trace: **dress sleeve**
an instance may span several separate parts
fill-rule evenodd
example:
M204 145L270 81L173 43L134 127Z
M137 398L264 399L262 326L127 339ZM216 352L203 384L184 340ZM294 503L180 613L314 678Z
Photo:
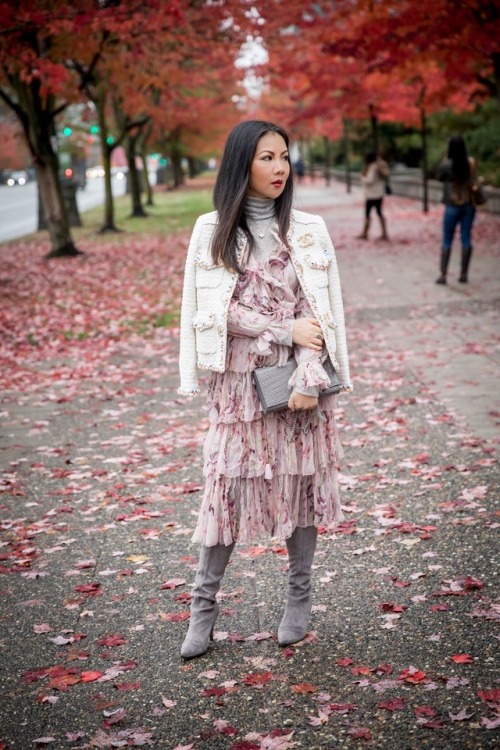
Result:
M267 314L258 312L242 304L236 299L231 299L228 315L228 333L237 337L248 337L256 340L251 349L263 355L270 353L269 345L270 341L292 347L292 332L294 319L287 310Z
M320 394L321 386L329 385L330 379L322 365L327 356L325 350L318 352L303 346L295 345L294 350L295 358L297 362L297 367L288 384L297 392L303 395L316 397ZM308 317L315 317L301 287L299 287L297 302L295 308L295 318Z

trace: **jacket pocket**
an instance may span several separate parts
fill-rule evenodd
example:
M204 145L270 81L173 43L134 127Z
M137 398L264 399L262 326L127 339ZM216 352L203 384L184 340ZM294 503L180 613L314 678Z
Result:
M328 284L328 268L332 259L326 252L317 250L312 250L305 253L305 259L308 266L308 271L315 284L319 287L326 287Z
M215 324L215 313L206 311L197 311L193 318L193 328L195 329L196 345L196 352L203 355L212 354L217 351L217 334Z
M196 271L195 280L196 288L200 289L205 288L216 288L222 283L225 269L223 265L214 265L209 259L198 256L195 260Z

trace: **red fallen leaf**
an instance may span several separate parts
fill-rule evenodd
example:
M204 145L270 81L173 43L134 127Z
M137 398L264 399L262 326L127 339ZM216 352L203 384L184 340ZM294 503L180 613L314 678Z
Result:
M46 677L48 672L49 668L45 667L35 668L28 670L21 675L22 679L25 684L30 684Z
M75 674L66 674L61 676L53 677L49 682L49 687L55 689L62 691L66 690L70 686L76 684L80 681L80 677Z
M394 668L390 665L385 663L378 666L373 671L377 674L392 674Z
M99 671L85 671L81 673L80 678L81 682L91 682L96 680L103 676L103 673Z
M480 699L485 702L490 703L500 703L500 688L496 689L493 689L485 691L481 690L477 690L477 694Z
M341 659L340 659L335 662L336 665L341 666L348 666L352 664L353 664L353 660L349 657L345 657Z
M436 714L436 710L429 706L416 706L414 712L416 717L425 717L423 716L434 717Z
M314 693L318 691L317 687L307 682L303 682L292 686L291 689L293 692L301 694Z
M125 644L127 641L123 636L119 635L112 635L108 636L104 636L98 639L97 643L101 646L113 647Z
M407 609L407 605L398 605L392 602L385 602L380 604L379 603L379 607L382 611L400 613L398 612L403 612Z
M459 580L463 585L466 590L475 590L484 588L484 583L478 579L473 578L469 576L465 576Z
M295 651L296 650L291 647L287 647L281 650L281 656L284 658L290 658L294 656L295 656Z
M394 587L401 588L409 587L411 585L410 582L406 582L398 579L392 576L391 580L394 586Z
M283 556L287 556L288 552L286 547L277 545L272 547L271 546L271 551L276 554L282 555Z
M471 663L473 662L473 658L471 655L467 654L456 654L451 657L454 662L457 663Z
M223 719L219 719L214 721L214 726L216 730L222 734L229 735L227 736L236 735L239 733L239 729L236 728L230 725L228 721Z
M267 671L262 673L252 673L243 678L242 682L247 685L260 689L271 679L272 675L271 671Z
M121 707L111 712L103 711L105 717L106 717L103 723L104 728L107 729L123 720L126 715L126 710Z
M415 462L418 463L429 463L430 458L430 454L428 453L420 453L411 458L410 460Z
M417 669L413 667L411 667L402 671L398 678L412 684L417 684L423 681L426 677L426 673Z
M163 590L172 590L179 586L180 586L186 583L185 579L170 579L168 580L162 584L160 588Z
M364 666L360 666L356 667L352 667L351 670L352 674L356 676L359 675L368 675L372 674L372 668Z
M254 546L240 552L240 555L244 557L253 558L264 554L268 551L267 547L258 546Z
M357 727L353 727L348 730L348 733L356 739L363 739L371 742L372 736L370 730L367 728Z
M76 586L74 590L78 592L87 594L89 596L95 596L101 593L99 589L100 589L101 585L99 582L92 582L87 584L83 584Z
M140 688L141 684L140 682L135 682L137 683L116 683L112 686L116 689L120 691L125 691L134 690Z
M432 729L441 729L445 726L444 725L443 721L439 720L434 720L436 721L431 721L422 723L421 726L425 728Z
M430 610L435 612L442 611L449 611L451 608L449 604L439 604L435 605L431 605Z
M173 622L182 622L188 620L190 617L190 611L183 611L185 612L171 613L160 613L160 619L164 621Z
M183 603L190 603L192 599L192 597L190 593L186 592L180 592L174 596L174 600ZM226 608L226 610L222 610L224 614L228 613ZM234 609L233 614L235 611Z
M260 750L262 746L260 743L258 744L248 741L243 740L235 743L231 746L230 750Z
M339 523L334 527L331 530L332 533L353 534L357 532L356 525L356 519L352 519L347 521Z
M403 710L407 707L405 701L401 698L396 697L385 702L381 702L377 704L378 707L389 711L399 710Z

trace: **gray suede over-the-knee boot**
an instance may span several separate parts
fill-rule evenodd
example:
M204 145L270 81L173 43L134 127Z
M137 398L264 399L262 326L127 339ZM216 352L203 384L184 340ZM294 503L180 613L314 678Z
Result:
M206 652L209 640L213 638L214 625L218 615L219 609L216 599L225 570L235 545L233 543L229 545L201 546L198 568L195 579L195 585L192 592L191 614L188 631L181 648L181 656L185 658L193 658Z
M314 525L303 528L297 527L292 534L286 541L289 557L289 573L286 605L284 614L278 630L278 640L280 645L288 645L300 641L307 633L311 609L311 569L315 551L317 538L317 529Z

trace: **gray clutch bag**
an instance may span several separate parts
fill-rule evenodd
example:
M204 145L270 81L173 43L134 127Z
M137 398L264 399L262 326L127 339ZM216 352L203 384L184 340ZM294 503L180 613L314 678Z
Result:
M293 389L288 386L288 382L292 376L297 366L296 360L292 357L284 366L275 365L258 368L253 371L253 378L262 407L265 414L286 408ZM320 397L339 393L343 388L331 361L328 357L323 366L330 379L330 385L320 391Z

